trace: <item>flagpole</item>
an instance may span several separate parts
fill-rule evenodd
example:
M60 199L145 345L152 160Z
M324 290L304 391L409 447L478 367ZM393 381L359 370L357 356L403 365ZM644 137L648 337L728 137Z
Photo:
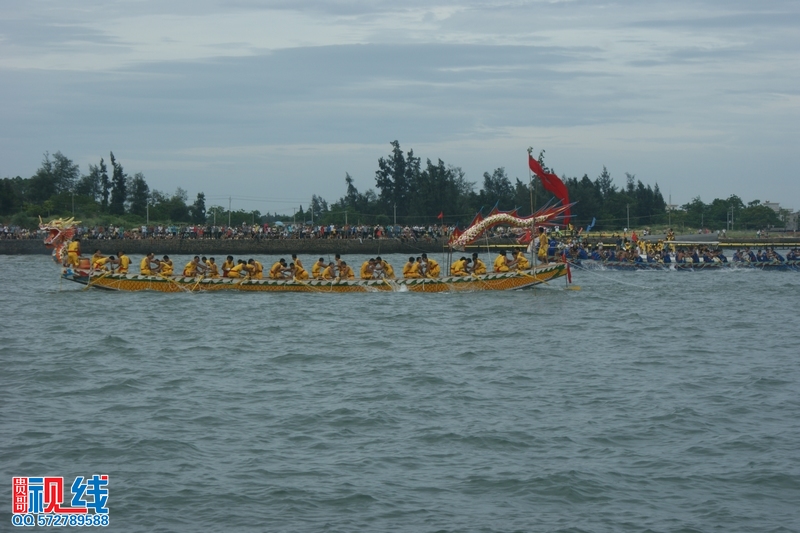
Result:
M535 218L531 218L531 239L530 243L532 259L532 263L535 269L537 265L537 254L538 250L535 250L534 241L536 235L535 228ZM534 197L533 174L529 164L528 166L529 174L529 190L530 194L531 216L533 217L534 209ZM529 147L528 151L529 157L532 157L532 147Z

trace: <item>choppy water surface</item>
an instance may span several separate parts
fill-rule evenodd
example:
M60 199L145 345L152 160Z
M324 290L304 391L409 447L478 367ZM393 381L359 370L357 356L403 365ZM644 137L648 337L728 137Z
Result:
M800 527L800 274L792 272L574 272L579 291L565 291L561 281L534 291L458 294L202 294L108 293L60 283L49 257L1 257L3 326L0 332L0 460L5 486L0 529L10 530L11 476L110 474L111 531L798 531Z

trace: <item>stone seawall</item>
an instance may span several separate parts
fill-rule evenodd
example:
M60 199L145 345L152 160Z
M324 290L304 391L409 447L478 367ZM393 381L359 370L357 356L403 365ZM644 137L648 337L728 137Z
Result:
M416 255L423 252L440 253L446 244L446 240L430 241L404 242L394 239L365 240L361 242L357 239L330 239L250 240L181 239L144 239L140 240L81 240L82 255L90 255L97 249L107 255L116 254L121 250L130 255L144 255L152 250L157 255L214 255L219 258L229 254L238 257L249 254L258 255L301 254L305 255L348 254L373 255L399 253ZM45 247L41 240L10 240L0 240L0 255L50 254L52 250Z

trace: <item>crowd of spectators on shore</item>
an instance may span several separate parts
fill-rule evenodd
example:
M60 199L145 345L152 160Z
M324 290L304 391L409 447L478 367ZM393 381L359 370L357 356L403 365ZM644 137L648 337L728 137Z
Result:
M31 230L15 225L2 225L0 228L0 240L36 239L41 238L38 230Z
M229 227L225 226L197 225L177 226L155 225L132 228L108 227L79 228L78 235L85 239L224 239L243 240L304 239L373 239L396 238L403 240L415 241L423 239L428 240L435 240L448 235L451 229L444 226L416 226L348 225L342 226L332 225L300 225L279 223L272 224L245 224Z
M83 240L152 239L231 239L235 240L312 239L398 239L409 242L425 241L432 242L449 237L455 227L444 225L413 226L353 225L299 225L279 223L272 224L231 226L173 225L146 225L130 228L112 225L106 226L78 226L76 235ZM15 225L5 225L0 227L0 239L37 239L42 237L39 230L29 230Z

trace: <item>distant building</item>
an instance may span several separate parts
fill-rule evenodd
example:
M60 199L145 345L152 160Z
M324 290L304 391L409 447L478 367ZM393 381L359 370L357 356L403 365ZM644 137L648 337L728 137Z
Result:
M777 213L780 214L780 204L777 202L771 202L767 200L761 205L763 205L770 208Z

